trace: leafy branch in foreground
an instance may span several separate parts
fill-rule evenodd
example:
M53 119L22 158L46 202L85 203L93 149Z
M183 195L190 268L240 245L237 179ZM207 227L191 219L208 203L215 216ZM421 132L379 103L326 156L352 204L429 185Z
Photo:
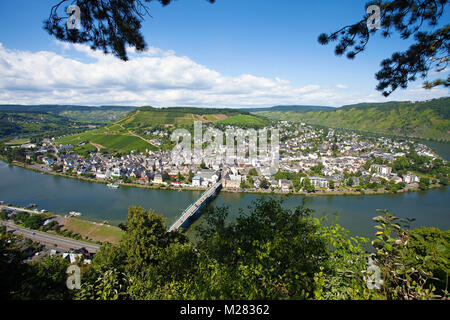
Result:
M92 49L99 49L106 53L110 52L124 61L128 60L126 49L128 46L133 47L138 51L143 51L148 47L141 32L142 23L146 15L150 16L148 5L153 0L79 0L75 1L69 0L59 0L59 2L51 8L49 18L44 21L44 29L51 35L60 40L74 43L89 44ZM67 27L67 22L71 15L67 13L68 5L72 5L76 4L80 10L80 29L75 28L71 29ZM156 0L164 6L169 4L174 0ZM207 0L212 4L216 0Z
M379 230L376 234L376 238L371 242L377 251L371 255L377 266L381 269L382 281L382 290L386 298L391 299L421 299L444 298L448 297L447 288L440 295L437 295L435 286L431 280L438 280L429 269L426 263L433 259L434 251L429 249L421 254L412 251L411 247L415 240L415 232L408 230L410 223L415 219L402 219L384 210L382 215L376 217L372 220L379 223L375 228ZM445 245L438 244L437 250L440 255L446 251ZM445 257L440 256L440 259Z
M368 251L368 239L350 236L348 231L335 223L312 217L312 210L301 206L291 209L286 208L281 200L262 198L253 203L247 212L243 212L235 219L228 219L228 208L212 208L204 214L204 223L195 229L196 241L192 241L180 232L168 232L164 218L151 210L147 211L139 207L130 207L124 236L117 246L104 243L96 254L91 265L81 266L81 289L72 291L65 286L67 262L56 257L30 264L24 263L19 250L10 235L0 228L0 296L9 299L94 299L111 300L120 299L181 300L230 299L252 300L303 299L337 300L376 299L448 299L447 285L448 281L450 231L441 231L435 228L408 229L408 222L385 211L375 219L378 231L372 243L376 251ZM373 281L373 269L379 269L379 278ZM369 286L374 281L378 286ZM368 265L369 256L373 264Z
M381 92L387 97L398 88L407 88L408 83L415 80L419 77L426 79L431 71L438 72L444 71L448 65L450 54L449 38L450 34L450 24L438 29L438 23L444 14L448 0L403 0L381 1L369 1L366 6L376 5L381 9L380 22L380 31L383 37L388 38L395 32L399 33L403 40L414 37L414 43L404 52L397 52L392 54L391 58L386 59L381 62L381 70L376 74L376 78L379 82L376 89ZM361 20L353 24L345 26L338 30L329 34L324 33L319 36L318 42L323 45L336 41L335 54L339 56L346 54L347 58L352 59L365 50L370 38L377 32L376 28L369 30L367 22L371 15L367 14ZM450 82L450 77L430 82L425 82L423 87L428 89L440 85L448 87ZM424 31L425 27L432 31Z

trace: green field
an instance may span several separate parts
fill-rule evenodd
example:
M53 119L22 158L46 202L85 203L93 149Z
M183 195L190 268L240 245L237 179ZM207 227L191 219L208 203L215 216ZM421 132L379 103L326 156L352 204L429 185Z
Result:
M88 238L94 241L109 242L114 244L118 244L124 232L120 229L116 227L107 225L102 225L90 221L82 220L74 218L67 218L64 223L64 228L82 236L84 238Z
M156 147L138 137L134 136L129 133L124 132L116 134L109 134L103 129L94 130L79 134L65 137L56 141L57 144L72 144L77 147L75 151L81 152L86 151L93 151L98 150L94 144L98 145L102 151L113 153L113 152L128 153L134 150L138 152L144 152L147 150L156 150ZM85 146L76 146L82 142L86 142Z
M261 117L252 115L238 110L224 109L207 109L176 107L172 108L158 109L150 107L143 107L129 113L120 119L102 128L62 138L56 141L59 144L71 144L75 146L74 151L80 154L86 154L90 152L98 150L110 153L129 153L133 150L140 152L145 152L145 150L155 150L159 149L148 141L153 138L145 133L163 129L171 131L177 128L193 128L194 122L199 121L206 123L211 123L221 125L235 125L245 127L261 127L270 123L270 121ZM169 149L172 143L168 137L163 138L157 137L163 142L162 149ZM79 146L84 141L84 145Z
M30 142L30 140L25 138L23 139L17 139L11 140L5 143L5 145L9 145L11 146L16 145L20 145L25 144Z
M264 118L258 117L251 115L237 115L217 122L218 124L231 125L242 127L262 127L267 126L270 122Z

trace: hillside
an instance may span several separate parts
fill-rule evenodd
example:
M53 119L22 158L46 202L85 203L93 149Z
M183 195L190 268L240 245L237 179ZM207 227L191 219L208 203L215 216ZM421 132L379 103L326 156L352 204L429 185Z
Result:
M67 118L71 120L80 122L104 124L118 119L129 113L130 111L135 109L135 107L117 106L103 106L97 107L70 105L14 105L0 105L0 112L29 112L48 113Z
M250 108L240 109L243 111L252 112L252 113L256 112L269 111L293 111L298 112L319 111L329 111L334 109L334 107L324 106L320 106L298 105L278 105L280 106L275 106L268 108Z
M166 108L156 108L144 106L129 113L125 116L114 122L102 128L75 135L65 137L57 141L57 143L64 144L73 144L76 148L77 152L82 153L97 150L113 153L128 153L133 150L141 152L147 150L170 149L172 145L170 139L170 135L161 136L153 133L163 130L169 133L178 128L192 129L195 121L220 125L225 125L230 124L255 127L260 127L270 122L260 116L250 115L249 113L230 109L214 109L178 107ZM157 138L162 144L154 143Z
M76 122L68 118L53 114L44 112L18 111L0 111L0 141L6 141L19 138L26 138L26 140L35 140L68 134L72 134L84 131L88 129L88 124Z
M328 111L312 111L306 112L284 111L268 111L256 112L255 114L264 116L273 120L279 120L300 121L311 124L322 125L331 127L349 129L377 133L390 134L414 138L419 138L450 142L450 97L420 102L411 102L407 101L399 102L377 103L366 103L354 105L348 105Z

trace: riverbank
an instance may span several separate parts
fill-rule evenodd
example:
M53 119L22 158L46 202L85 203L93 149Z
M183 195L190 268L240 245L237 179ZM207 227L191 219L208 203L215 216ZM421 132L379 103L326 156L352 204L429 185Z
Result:
M94 183L47 174L40 173L17 166L10 166L0 161L0 200L26 207L31 203L37 204L39 209L46 209L51 212L67 213L71 211L82 212L82 218L101 223L107 220L109 225L115 226L125 223L130 206L139 206L147 210L152 210L165 218L167 226L173 224L180 213L201 196L202 191L179 191L122 187L117 189L107 188L104 184ZM313 210L313 215L318 218L326 215L339 217L342 226L348 228L353 236L373 237L373 217L377 215L377 209L386 209L400 217L417 218L413 227L426 226L434 226L445 230L450 229L448 202L450 195L450 188L435 188L427 191L409 192L394 194L385 194L373 196L364 195L336 196L330 195L326 196L280 195L273 193L272 196L283 199L286 208L295 208L302 204ZM237 218L241 211L248 212L248 207L262 196L255 193L243 192L221 192L210 205L216 207L229 207L229 220L232 221ZM202 215L197 222L202 223Z
M46 233L69 239L73 239L91 244L99 244L103 242L108 242L114 244L118 244L124 232L120 228L110 225L105 222L101 223L84 219L77 217L72 217L65 214L52 212L44 212L36 211L20 207L21 206L0 205L0 211L9 210L20 212L25 212L32 215L38 214L47 218L45 219L52 219L60 225L62 232L58 233L53 230L43 231ZM77 235L82 239L76 239L72 236L64 236L64 232L71 235Z
M222 188L221 192L257 194L262 195L291 195L314 196L337 196L360 195L385 195L398 193L413 192L420 191L420 188L409 188L401 189L396 192L389 191L384 189L374 190L360 190L360 191L349 189L327 190L317 190L314 192L306 192L302 191L294 192L284 192L280 190L254 190L232 189ZM56 172L48 169L43 165L31 165L17 161L13 161L11 164L30 170L37 172L74 179L78 180L104 184L108 184L111 182L105 180L85 177L77 175L66 174L61 172ZM119 182L118 185L127 187L157 190L188 191L205 191L207 188L201 188L164 185L155 185ZM446 187L439 184L431 184L428 189L440 188L444 188ZM4 158L0 156L0 160L6 162Z

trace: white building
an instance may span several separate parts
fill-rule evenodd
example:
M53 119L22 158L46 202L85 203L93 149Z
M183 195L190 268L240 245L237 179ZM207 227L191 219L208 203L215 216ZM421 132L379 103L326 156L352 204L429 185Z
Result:
M194 176L192 179L192 186L197 187L201 186L202 180L203 179L199 176Z
M419 183L420 181L420 177L417 175L411 173L407 173L409 174L403 176L403 180L406 184L415 183Z
M388 166L383 165L373 164L370 169L381 175L386 176L390 176L392 172L392 168Z

